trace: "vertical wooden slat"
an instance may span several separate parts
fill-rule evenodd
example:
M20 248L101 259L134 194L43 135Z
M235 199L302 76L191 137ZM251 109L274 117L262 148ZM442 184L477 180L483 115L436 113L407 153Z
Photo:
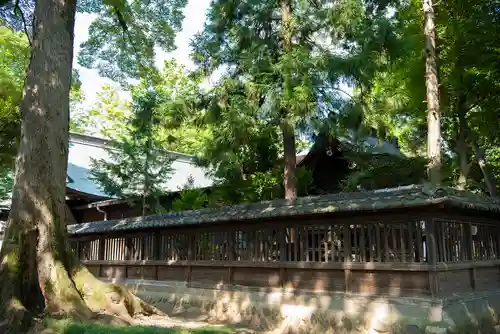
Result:
M261 258L262 256L262 261L267 261L267 251L268 253L267 240L268 235L267 232L270 231L262 227L262 230L260 230L261 236L262 249L262 253Z
M358 232L358 226L357 224L353 224L352 234L353 240L353 247L351 247L351 251L353 252L355 262L359 262L359 251Z
M451 232L452 238L451 243L452 241L452 261L455 262L459 260L458 257L458 243L457 224L455 223L450 223Z
M324 245L323 243L324 249L324 257L323 261L325 262L329 262L329 257L328 240L328 232L329 228L327 226L324 231Z
M406 252L405 233L405 225L406 224L403 223L399 224L400 230L400 237L401 255L401 260L404 264L406 261Z
M336 239L338 235L338 230L337 226L339 225L331 225L330 228L330 234L329 238L330 246L332 257L332 262L340 262L340 260L337 260L337 256L336 247L337 240Z
M76 255L79 260L83 260L82 256L81 255L81 244L80 240L77 239L76 244L76 254L78 255Z
M437 261L437 249L436 230L435 221L429 217L425 222L425 229L427 241L426 243L427 249L428 264L432 267L429 272L429 284L431 292L431 296L434 298L438 296L439 290L439 281L436 269Z
M375 229L373 224L369 223L367 226L368 239L369 255L369 260L370 262L374 262L375 260L375 252L374 233Z
M381 231L379 223L378 222L375 224L376 242L376 248L377 260L378 262L382 262L381 240Z
M449 260L450 262L454 262L455 260L455 224L448 222L446 224L448 227L448 233L449 247L448 247L450 254Z
M448 256L448 250L446 246L447 244L445 235L446 233L445 224L441 222L436 222L437 228L439 229L440 233L441 240L440 245L441 246L440 248L442 252L443 258L442 256L442 260L443 262L447 262L449 261Z
M232 230L228 231L228 234L227 238L228 238L227 242L228 246L228 252L227 256L230 262L235 260L235 250L234 252L235 244L235 231L234 229L230 229Z
M494 234L492 233L488 233L489 239L490 250L489 259L494 259L494 254L495 252L494 247L495 249L494 242ZM490 227L488 225L488 231L491 231Z
M299 248L299 253L300 261L306 261L307 257L307 232L306 228L302 227L298 228L297 227L297 231L300 231L298 236L299 238L299 243L300 247Z
M287 260L286 255L286 235L285 235L287 230L285 226L281 224L278 228L278 234L279 254L279 261L283 263Z
M496 248L496 259L500 259L500 225L496 225L494 229L495 234Z
M294 258L293 257L292 244L294 244L294 242L291 238L290 230L286 228L284 230L285 239L286 241L286 246L285 244L287 255L286 257L287 261L297 260Z
M103 236L102 235L99 239L99 251L98 260L104 260L105 256L105 237Z
M396 238L397 229L397 225L394 223L395 224L391 224L391 234L392 246L392 250L394 257L393 261L397 261L397 256L399 252L398 250L398 246Z
M366 242L365 235L365 229L366 225L362 224L361 226L360 224L361 230L361 238L360 242L361 248L360 261L363 262L367 262L366 257L366 253L365 246Z
M387 223L384 223L383 225L384 237L384 262L389 262L389 244L388 239L389 241L389 235L391 231L391 225Z
M414 233L415 222L411 221L407 223L408 235L408 244L410 259L411 262L415 262L415 252Z
M248 238L248 242L249 256L249 260L255 261L255 240L253 231L249 231L247 232Z
M293 239L294 255L294 259L295 261L299 261L299 253L298 249L299 243L299 229L297 228L298 229L294 229L295 233L290 233L292 241Z
M459 223L460 233L460 248L460 256L459 260L462 261L466 261L467 259L466 249L465 244L466 243L465 236L464 224L463 223Z
M312 245L312 261L314 262L316 261L317 247L317 239L316 241L317 232L316 234L317 230L316 227L312 227L310 230Z
M143 235L141 238L141 250L140 259L143 260L147 260L148 258L146 252L148 248L149 241L149 237L147 235Z
M258 241L258 253L257 257L258 261L262 261L263 259L263 238L262 231L260 228L258 231L257 229Z
M107 247L107 252L106 260L114 260L113 255L113 238L108 238L107 241L108 246Z
M351 236L351 232L349 226L349 224L344 224L343 228L344 232L344 258L344 262L350 263L351 261Z
M116 249L116 258L120 260L124 259L126 259L126 250L123 246L125 240L121 238L117 238Z
M471 223L467 223L463 225L464 229L464 238L465 242L464 245L468 260L469 259L473 262L475 262L474 254L472 233L472 225ZM470 283L472 290L476 290L476 268L472 267L469 271Z
M347 263L351 263L351 234L349 226L349 224L344 224L344 262ZM351 270L349 269L344 269L344 279L345 291L346 293L350 293L352 289L351 286Z
M418 255L416 256L417 260L417 262L423 262L424 260L423 242L422 233L422 228L421 221L419 221L417 222L416 231L416 240L418 252Z
M160 236L159 232L154 232L151 239L152 246L151 244L152 252L151 256L152 260L156 260L156 261L160 259L160 242L161 244Z

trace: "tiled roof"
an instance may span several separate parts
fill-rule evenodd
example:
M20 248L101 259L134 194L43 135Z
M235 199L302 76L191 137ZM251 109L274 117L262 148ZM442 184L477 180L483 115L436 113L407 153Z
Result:
M77 134L71 134L70 141L67 173L70 180L67 184L68 188L93 195L108 197L102 190L98 184L90 178L90 174L92 158L96 160L103 159L110 159L107 150L111 144L108 140ZM202 188L211 186L213 182L210 178L206 176L205 170L195 165L193 156L172 152L165 152L175 157L172 166L172 174L164 186L164 191L178 191L192 178L194 187Z
M68 231L72 234L100 233L110 231L143 229L153 227L165 227L182 225L207 224L240 220L250 220L262 218L293 216L355 211L373 211L385 209L408 207L418 207L432 204L443 203L451 206L486 211L500 212L500 199L458 191L450 188L434 188L427 185L412 185L403 187L370 191L334 194L299 198L293 202L279 200L231 206L214 209L207 209L155 215L117 220L92 222L68 226Z

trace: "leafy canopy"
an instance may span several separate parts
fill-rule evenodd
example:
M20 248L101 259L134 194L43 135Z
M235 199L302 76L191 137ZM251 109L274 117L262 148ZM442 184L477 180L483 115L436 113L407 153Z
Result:
M112 196L123 198L140 196L144 198L146 202L143 208L149 212L162 210L157 197L164 192L165 183L169 178L171 170L171 157L158 148L158 144L155 140L155 134L158 128L159 120L157 111L160 103L160 97L158 93L149 89L134 89L132 107L133 114L128 120L125 134L121 136L113 148L108 150L110 158L106 159L94 160L91 172L94 180L100 184L106 193Z

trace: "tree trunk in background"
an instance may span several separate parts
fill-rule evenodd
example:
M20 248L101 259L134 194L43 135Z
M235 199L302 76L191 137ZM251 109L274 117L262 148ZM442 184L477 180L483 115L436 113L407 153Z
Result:
M83 319L90 319L95 311L108 308L112 302L106 303L107 285L93 277L84 267L80 266L69 249L65 220L65 197L69 128L69 97L73 54L74 24L76 0L36 0L32 50L21 105L21 136L16 165L12 204L0 257L0 333L20 333L25 331L34 312L43 310L50 314L56 313ZM128 298L136 305L142 306L138 300Z
M284 179L285 199L290 200L294 200L298 197L296 170L296 148L294 127L288 118L290 115L285 109L282 116L284 118L282 121L281 127L283 139L284 159ZM281 0L281 5L282 29L281 33L284 52L289 52L292 45L292 33L291 29L292 11L291 0Z
M457 112L458 112L460 133L459 138L459 151L461 178L464 170L468 173L470 166L467 156L463 157L461 152L465 151L465 154L467 154L467 142L468 140L472 148L476 157L476 160L482 172L486 190L490 196L497 197L496 181L494 176L489 170L484 151L478 144L478 135L470 128L466 116L467 111L464 101L459 104ZM459 181L459 188L460 186L460 179Z
M287 124L282 125L282 130L284 149L284 179L285 199L290 200L295 200L297 197L297 189L296 166L296 159L295 136L294 132L293 127Z
M468 127L465 115L467 111L466 108L466 97L462 94L460 94L457 100L455 113L458 115L458 133L456 147L457 152L459 160L459 169L460 173L457 185L460 190L466 190L468 182L468 177L472 164L469 160L469 147L467 143L468 131Z
M426 88L427 110L428 130L427 153L429 160L428 174L430 182L435 185L441 183L441 139L440 116L439 91L437 74L436 39L434 16L434 11L432 5L432 0L422 0L424 15L424 31L425 41L426 63Z
M488 165L485 158L484 150L479 146L475 140L471 141L471 145L475 153L477 161L483 175L484 180L486 188L490 196L495 197L497 196L496 181L494 177L489 170Z
M466 128L463 124L461 116L459 122L460 123L459 127L459 131L457 141L457 150L459 161L459 167L460 173L457 185L460 190L466 190L468 181L468 177L470 170L472 164L469 161L469 153L468 146L466 140Z

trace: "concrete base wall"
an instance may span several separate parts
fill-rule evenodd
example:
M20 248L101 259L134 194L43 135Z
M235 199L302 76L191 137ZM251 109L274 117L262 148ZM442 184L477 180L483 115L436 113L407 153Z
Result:
M281 289L269 290L250 289L242 287L235 287L216 289L193 288L176 282L167 282L136 280L129 280L123 283L142 298L168 313L185 310L198 310L206 314L215 321L244 324L258 330L277 330L283 332L290 331L308 333L334 333L338 329L353 333L365 333L375 330L379 332L404 333L442 332L454 328L456 333L467 332L470 325L483 323L485 319L490 319L492 329L498 322L496 310L500 312L500 291L458 296L451 298L435 300L420 298L391 297L338 293L293 292Z

